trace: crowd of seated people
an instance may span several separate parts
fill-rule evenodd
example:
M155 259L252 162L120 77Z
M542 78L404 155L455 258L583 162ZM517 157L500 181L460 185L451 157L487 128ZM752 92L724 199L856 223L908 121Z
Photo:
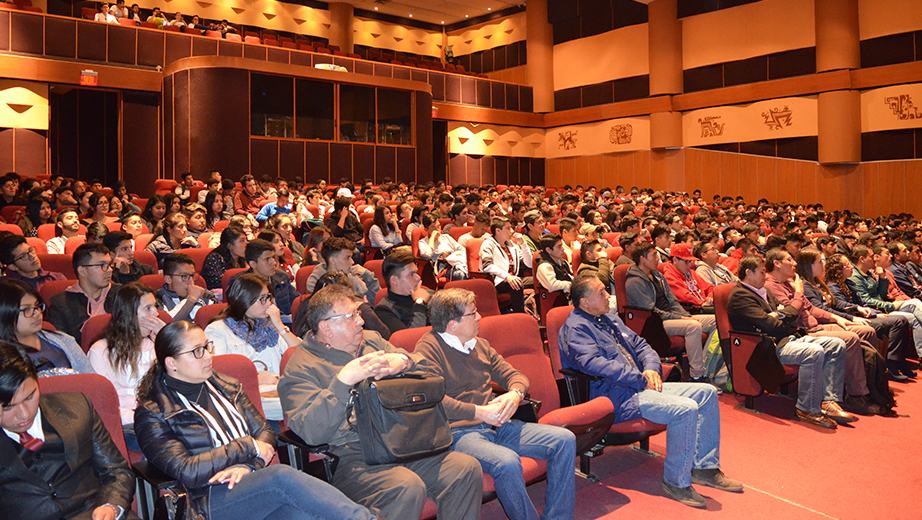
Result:
M331 511L348 510L353 517L417 518L429 486L444 488L437 503L454 518L476 518L482 483L473 477L475 468L505 476L507 469L483 454L501 449L532 457L503 433L529 384L476 334L479 315L471 292L443 287L452 280L490 279L502 313L529 313L540 320L535 288L566 295L576 308L559 334L562 362L570 368L604 378L590 393L612 399L618 421L642 417L667 425L668 457L662 484L664 495L696 508L707 505L691 484L739 492L743 486L723 474L719 465L719 417L713 398L722 388L720 349L716 349L716 286L733 284L726 308L733 329L761 334L776 343L779 362L800 366L795 418L823 429L856 422L859 415L895 415L890 385L916 377L912 360L922 352L922 227L909 214L863 219L849 211L825 212L823 207L717 197L709 203L696 194L566 186L560 189L432 184L308 183L244 175L237 184L213 171L204 183L185 173L175 187L140 201L121 182L111 192L98 181L71 181L56 174L43 183L11 173L0 178L0 207L22 206L23 212L4 211L19 227L0 231L0 342L14 346L20 361L1 360L30 377L94 372L108 378L117 391L126 443L179 481L199 509L209 484L251 486L254 494L290 475L268 466L281 419L306 442L331 445L341 464L323 498ZM405 465L418 479L388 466L374 483L357 478L368 469L343 418L350 385L365 378L436 367L448 381L449 414L457 446L451 453ZM617 317L618 304L648 310L660 318L664 334L682 338L689 368L675 382L664 383L661 360L644 338ZM264 416L239 395L235 381L210 369L212 355L243 354L258 370ZM473 369L508 385L502 402L465 385ZM397 330L433 326L414 355L388 343ZM172 417L184 407L210 418L207 439ZM572 486L564 482L548 495L546 510L572 510ZM497 492L506 510L532 516L516 485ZM685 427L675 402L707 418L695 428ZM109 313L111 320L95 337L84 337L89 319ZM285 485L304 491L324 484L298 477ZM214 504L245 510L222 490ZM311 518L309 513L283 503L279 510ZM627 300L614 297L620 271ZM211 322L191 325L206 306ZM281 368L282 354L296 348L286 371ZM16 386L0 401L17 404ZM554 450L572 451L563 434ZM204 468L197 465L220 454L222 461ZM164 310L176 325L162 322L157 311Z

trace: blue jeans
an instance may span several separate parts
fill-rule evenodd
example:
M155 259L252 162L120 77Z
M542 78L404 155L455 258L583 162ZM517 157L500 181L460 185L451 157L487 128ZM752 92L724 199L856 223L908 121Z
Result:
M790 341L776 350L782 364L799 365L798 378L798 390L797 409L813 414L821 413L821 401L842 401L845 381L845 357L846 345L843 340L835 337L805 336Z
M248 473L230 491L226 485L217 485L212 487L209 500L210 507L209 518L225 520L368 520L376 518L368 509L353 502L332 485L285 465L275 465Z
M914 343L917 353L922 357L922 303L917 299L912 299L904 301L899 309L890 313L891 315L902 316L906 317L910 322L913 332Z
M484 471L493 477L498 498L510 520L538 520L538 515L526 492L520 456L547 460L547 486L545 507L541 519L573 519L575 503L575 436L569 430L555 426L512 420L495 430L488 424L454 429L452 450L472 456L480 462Z
M663 383L662 391L644 390L638 393L641 417L667 426L667 452L664 463L664 480L673 486L684 488L691 485L691 469L708 469L719 468L720 423L717 392L713 385L701 383Z

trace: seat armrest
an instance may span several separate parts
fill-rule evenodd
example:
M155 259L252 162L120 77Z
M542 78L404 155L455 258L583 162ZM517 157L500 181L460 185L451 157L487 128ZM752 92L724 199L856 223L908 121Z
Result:
M136 475L158 491L175 487L179 484L177 481L166 474L147 460L136 462L132 467Z
M278 435L278 440L309 452L310 453L327 454L329 450L329 444L312 445L308 444L290 429L282 430Z

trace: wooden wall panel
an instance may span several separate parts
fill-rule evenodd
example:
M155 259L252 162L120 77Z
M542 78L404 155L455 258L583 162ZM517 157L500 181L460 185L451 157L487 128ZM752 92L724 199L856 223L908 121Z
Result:
M740 155L740 185L739 194L743 196L747 201L754 201L758 199L757 195L759 192L758 185L761 178L759 170L759 162L757 156L747 155ZM690 192L692 190L685 190Z
M467 160L465 155L457 154L452 154L449 159L447 180L447 184L455 185L466 182L466 168Z
M14 171L22 175L31 176L48 173L46 161L47 155L47 131L42 130L20 129L14 129L15 158Z
M888 161L879 163L879 171L878 184L880 192L879 196L877 197L880 201L879 208L879 212L883 214L896 213L902 212L906 206L905 162Z
M10 49L15 52L20 52L41 55L43 52L44 42L43 17L32 14L23 14L15 13L10 13Z
M601 188L604 184L604 166L603 155L589 156L588 173L588 178L587 185L594 185L598 188Z
M279 176L291 180L298 180L305 183L305 164L304 141L288 140L279 141Z
M250 173L257 179L264 175L268 175L274 179L279 175L279 141L272 139L266 139L250 138Z
M739 162L739 154L721 154L720 161L720 194L735 197L739 194L740 185L739 178L740 173Z
M159 108L161 96L157 94L130 92L122 92L122 128L131 130L123 132L122 151L122 174L130 192L143 193L149 190L155 180L159 178L161 170L158 158L160 147L160 131Z
M174 81L173 85L174 113L174 137L173 141L174 151L174 170L171 177L169 169L165 172L167 178L181 179L180 174L186 171L191 171L191 121L199 116L191 110L191 96L190 71L184 70L173 75Z
M494 167L495 184L508 184L509 176L509 165L510 159L506 157L494 157Z
M353 173L352 177L356 183L361 182L366 178L375 179L375 146L366 144L355 144L353 147Z
M108 29L108 37L107 46L108 60L112 62L132 65L136 63L137 49L137 31L131 28L111 25Z
M685 161L684 165L685 173L685 191L691 193L697 189L701 189L702 183L702 173L701 169L702 151L694 148L689 148L685 150Z
M246 173L247 167L250 163L249 150L249 129L250 123L248 111L249 101L248 76L247 70L214 68L190 70L190 98L188 118L191 162L190 171L197 174L215 169L234 179ZM241 107L241 110L228 110L228 107Z
M396 148L387 146L376 146L375 165L375 173L374 180L376 184L381 184L386 176L395 179L396 171Z
M766 158L760 158L760 167L764 164L767 171L764 174L761 169L758 173L760 180L764 179L768 180L773 173L775 178L774 186L771 185L770 181L766 183L766 199L771 195L775 196L772 200L799 201L804 199L800 195L801 188L797 182L794 161L790 160Z
M481 164L481 156L466 156L466 174L464 177L462 182L469 184L473 183L478 185L480 184Z
M918 217L922 212L922 197L919 196L918 188L920 180L922 180L922 161L905 161L904 185L907 192L905 202L905 211L912 213Z
M484 156L480 162L481 166L480 177L478 185L491 184L489 183L496 184L495 179L495 158L491 156Z
M82 21L77 23L77 57L82 60L101 61L106 61L107 43L107 25L88 21Z
M329 143L307 141L305 144L305 172L306 182L316 182L321 179L327 180L329 184L333 182L330 173L330 160L331 152Z
M14 150L14 137L15 129L4 128L0 128L0 171L14 171L15 169L14 159L15 155Z
M819 197L818 192L825 188L818 189L816 169L816 164L811 162L803 161L792 161L795 166L795 181L798 191L798 202L817 201Z
M701 160L702 180L702 187L701 185L702 194L706 200L710 200L713 195L718 194L722 194L720 185L721 171L720 153L706 150L702 150Z
M865 165L862 169L860 180L861 193L868 194L880 194L880 168L883 163L877 162ZM867 197L862 199L863 206L855 209L860 213L876 215L880 213L881 209L876 197Z
M635 175L634 160L636 154L635 152L617 154L618 180L617 184L623 185L628 192L631 187L636 185Z
M45 52L47 55L71 58L76 58L76 20L71 20L48 17L45 24Z
M352 159L353 157L350 144L332 143L330 146L330 172L331 180L338 183L338 179L345 177L354 181L353 176L353 168Z
M217 39L207 38L192 38L192 56L214 55L218 55L218 45L219 41Z
M7 11L0 11L0 50L7 51L10 47L10 13Z

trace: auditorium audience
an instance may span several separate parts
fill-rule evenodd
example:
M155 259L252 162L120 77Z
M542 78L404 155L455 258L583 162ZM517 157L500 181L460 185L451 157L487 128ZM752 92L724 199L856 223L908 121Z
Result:
M355 263L353 259L354 244L346 239L338 237L334 237L324 241L321 250L322 263L316 266L306 281L306 291L310 293L314 292L314 285L319 278L328 272L343 272L349 279L353 286L355 294L360 298L364 297L370 305L374 302L376 293L380 288L380 284L374 274L369 270Z
M282 354L290 347L298 345L301 341L282 321L280 309L275 305L274 298L265 278L252 273L243 273L231 279L224 298L227 305L221 312L205 329L205 335L214 345L216 355L231 354L240 354L255 362L260 372L259 378L260 386L267 387L263 392L274 392L263 396L263 405L267 418L278 421L282 419L277 396L273 395L278 381Z
M93 373L93 368L80 346L73 337L63 332L44 330L42 314L46 307L40 295L32 286L18 280L0 280L0 341L18 345L32 361L40 372L46 371L50 374L73 373Z
M134 249L132 235L123 231L110 231L103 240L103 244L111 252L113 268L112 280L116 283L123 284L138 281L143 276L156 273L156 269L152 266L139 262L134 256Z
M110 12L110 8L108 3L101 3L98 9L99 12L95 15L94 20L98 22L119 24L118 20L116 16Z
M368 236L371 247L379 249L386 257L389 254L392 248L396 246L404 243L400 236L400 225L397 219L397 215L392 212L390 208L382 203L382 206L374 209L373 224L369 229Z
M191 236L187 236L187 227L185 217L180 213L169 213L161 222L162 231L146 246L145 250L153 253L160 267L164 257L185 248L199 248L201 247L197 240Z
M369 377L381 377L422 368L422 357L396 348L375 332L363 331L358 302L350 289L333 284L314 294L310 300L308 314L310 332L294 352L279 383L279 392L288 426L308 444L327 444L340 459L331 483L351 499L369 508L381 517L391 519L419 519L427 495L435 500L439 517L446 520L479 519L482 494L482 471L478 462L469 456L450 451L406 463L369 465L365 463L360 438L348 422L347 411L351 386Z
M195 264L193 259L184 253L174 253L164 258L163 269L164 285L157 290L157 299L162 308L172 316L173 320L193 320L198 310L203 306L217 302L216 296L210 291L195 284Z
M560 235L553 233L542 235L539 241L539 252L535 260L535 278L544 289L551 292L557 291L569 293L573 275L570 265L566 260L562 239Z
M293 302L299 295L292 283L291 277L285 272L278 268L278 259L275 246L269 241L257 238L257 239L247 243L245 250L245 257L248 269L240 274L255 274L265 279L268 283L276 305L284 317L286 322L290 322L291 308Z
M91 222L86 228L86 234L85 243L90 244L102 244L104 238L108 233L108 226L99 222Z
M134 413L137 402L136 387L155 360L154 341L158 332L166 324L158 317L157 300L152 289L139 283L130 283L118 289L112 302L111 318L102 333L102 337L93 343L87 355L95 372L111 381L119 397L119 409L128 450L140 451L133 429Z
M314 266L322 262L322 257L320 253L322 245L327 239L332 238L330 230L324 226L320 225L313 228L307 236L305 243L305 251L302 263L303 266Z
M212 370L214 346L199 327L188 321L177 321L160 330L154 346L157 359L139 386L135 426L139 443L151 463L179 483L188 495L190 512L200 518L216 520L247 520L255 518L285 518L289 520L302 520L351 518L365 520L375 518L369 511L353 503L336 489L320 480L281 464L268 466L275 455L276 436L271 427L250 401L240 382Z
M4 499L4 515L10 518L49 520L66 517L99 520L138 519L131 509L135 480L134 475L111 438L103 422L85 395L67 392L41 394L35 366L12 344L0 343L0 404L3 408L2 427L6 437L3 447L4 477L0 482L0 494Z
M187 235L192 238L198 240L202 233L207 232L206 212L205 207L197 203L191 203L184 206L182 210L182 215L186 218L187 231Z
M422 286L415 259L408 247L400 247L384 259L382 267L383 274L387 284L386 295L375 306L375 313L391 332L408 328L423 327L429 325L427 304L435 292ZM389 334L384 337L389 340Z
M29 237L36 237L38 226L53 222L52 215L52 208L48 201L41 197L34 197L26 205L25 210L25 214L20 217L18 224L22 231L24 236Z
M148 200L145 208L140 216L144 225L146 225L149 233L155 233L158 225L160 221L167 212L167 206L162 196L154 194Z
M37 291L47 282L57 280L65 280L64 274L57 272L50 272L43 269L35 247L28 244L25 238L19 235L10 235L0 238L0 263L6 266L3 279L17 280L27 283Z
M76 283L51 298L46 318L57 330L67 333L80 342L83 324L91 317L109 312L114 294L121 285L111 283L111 258L109 250L103 244L84 244L77 248L73 254L72 261L74 271L78 279Z
M245 250L248 242L246 234L241 228L234 226L229 226L220 233L220 245L209 253L204 260L201 274L206 282L207 289L214 291L222 289L222 281L224 273L229 269L246 268Z
M510 305L513 312L524 312L524 288L532 286L533 281L532 277L523 277L524 271L532 267L532 256L521 235L515 236L512 223L507 217L496 217L491 222L490 227L491 235L484 238L479 251L482 271L493 276L496 289L498 293L511 295Z

